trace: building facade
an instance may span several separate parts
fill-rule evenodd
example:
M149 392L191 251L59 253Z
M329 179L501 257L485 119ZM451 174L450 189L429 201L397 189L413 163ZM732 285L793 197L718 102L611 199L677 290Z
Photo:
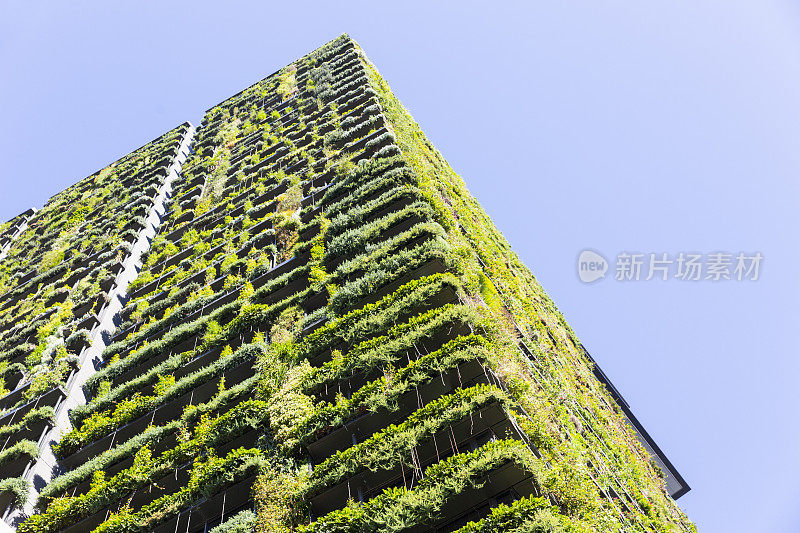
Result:
M673 501L689 488L652 440L527 269L353 40L342 36L209 110L196 130L186 123L56 196L40 211L28 211L0 226L0 367L4 381L0 495L5 527L22 532L157 532L572 531L681 532L695 529Z

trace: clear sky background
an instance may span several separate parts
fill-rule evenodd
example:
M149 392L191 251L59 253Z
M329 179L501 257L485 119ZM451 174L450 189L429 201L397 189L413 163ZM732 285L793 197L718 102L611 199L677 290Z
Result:
M679 503L704 532L800 532L800 428L797 415L800 362L797 353L800 250L798 235L800 148L800 8L790 2L760 1L544 2L251 2L33 2L0 0L0 220L8 219L184 121L198 124L204 110L345 31L354 37L530 267L646 427L693 488ZM759 251L766 257L757 282L603 281L584 286L576 277L576 254L590 246L613 260L618 252Z

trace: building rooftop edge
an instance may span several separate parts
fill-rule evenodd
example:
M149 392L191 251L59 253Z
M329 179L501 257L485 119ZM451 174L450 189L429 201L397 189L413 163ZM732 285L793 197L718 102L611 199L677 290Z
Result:
M593 363L593 371L596 378L607 387L608 391L619 407L626 419L631 424L638 435L644 442L646 448L650 448L655 454L659 460L667 470L664 474L668 477L672 477L674 483L680 487L676 490L669 493L676 500L691 490L691 488L684 478L633 413L628 403L606 374L585 347L581 343L581 347L587 357Z

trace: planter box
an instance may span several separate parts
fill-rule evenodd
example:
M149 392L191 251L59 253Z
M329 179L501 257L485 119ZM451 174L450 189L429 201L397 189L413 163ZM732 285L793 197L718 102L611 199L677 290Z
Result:
M10 436L4 445L7 448L22 440L30 440L34 442L39 442L42 436L53 427L53 422L49 420L37 420L39 421L29 423L27 427Z
M44 406L52 406L56 411L62 400L68 395L65 390L59 386L20 406L15 409L4 414L0 419L0 424L5 425L10 425L20 420L33 409Z
M150 270L154 275L159 273L165 269L171 266L179 263L184 259L192 255L193 249L191 248L187 248L173 255L165 260L153 266Z
M177 531L207 531L217 524L222 514L229 517L241 510L252 507L250 495L257 476L251 476L243 480L233 484L210 498L200 500L191 507L176 516L174 515L166 521L154 528L153 533L173 533Z
M175 432L163 434L161 440L149 443L154 457L158 456L165 451L173 448L178 444L177 437ZM133 455L115 463L109 464L103 468L108 479L125 469L130 468L133 464ZM66 489L63 493L57 496L79 496L89 491L91 484L91 475L90 477Z
M65 468L71 469L95 457L108 449L115 442L124 442L141 433L150 425L161 425L180 417L185 407L191 404L196 405L210 400L217 392L220 380L225 377L226 387L231 387L256 374L253 366L254 360L250 359L236 367L223 372L221 376L216 376L205 382L197 384L193 389L144 414L140 417L86 445L60 461Z
M65 291L67 292L56 293L48 299L44 306L49 307L53 305L62 303L66 300L69 295L69 291Z
M82 321L77 324L75 329L76 331L80 329L85 329L91 332L95 326L99 324L99 321L96 315L92 315L82 320Z
M432 296L423 304L414 307L410 309L402 316L397 317L398 323L402 320L404 320L411 316L415 316L431 309L441 307L450 303L458 303L458 297L452 287L445 286L437 293ZM312 366L320 366L325 362L330 360L332 349L338 349L344 353L350 348L342 343L336 345L327 347L312 355L308 358ZM426 265L420 268L428 267Z
M118 261L112 265L108 267L111 274L115 276L119 274L123 269L124 267L123 262L119 261Z
M18 387L4 395L5 396L0 397L0 410L5 410L10 408L14 405L21 400L24 394L30 387L31 383L30 382Z
M183 213L174 220L175 225L176 224L181 224L189 221L196 217L195 216L194 210L190 210Z
M505 412L499 404L494 403L450 425L416 447L416 455L423 468L436 463L441 459L463 450L472 450L485 443L494 435L505 436L508 429L515 433L517 438L522 438L514 430ZM403 471L399 465L389 469L380 469L375 471L365 470L355 473L344 480L311 497L310 502L312 510L317 517L343 507L352 494L362 494L365 501L399 478L402 482ZM520 469L518 475L514 477L513 485L530 476ZM361 418L369 418L375 413L371 413ZM353 445L352 439L346 447ZM368 432L366 439L373 434ZM453 450L453 441L457 444Z
M11 478L20 477L27 468L30 463L31 465L32 459L27 454L22 454L4 465L0 466L0 478Z
M137 491L132 495L131 504L133 508L138 509L150 503L159 497L176 492L188 483L189 479L189 473L192 466L192 462L189 462L176 469L176 470L166 475L154 483ZM215 451L217 456L223 457L233 449L233 446L240 447L250 448L254 446L258 438L258 431L250 431L234 439L229 443L220 445Z

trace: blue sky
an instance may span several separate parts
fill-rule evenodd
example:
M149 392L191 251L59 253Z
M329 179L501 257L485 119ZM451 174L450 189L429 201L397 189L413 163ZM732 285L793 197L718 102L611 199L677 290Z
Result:
M184 2L28 2L0 0L0 162L0 220L8 219L187 119L197 124L204 110L344 31L356 38L399 96L543 284L579 336L625 396L633 410L694 489L679 502L703 532L792 532L800 530L800 482L797 332L800 297L798 227L800 149L800 10L789 2L702 1L497 3L447 2L226 3ZM754 282L613 281L612 276L587 286L576 277L576 257L583 248L594 248L613 261L619 252L762 252L761 278Z

